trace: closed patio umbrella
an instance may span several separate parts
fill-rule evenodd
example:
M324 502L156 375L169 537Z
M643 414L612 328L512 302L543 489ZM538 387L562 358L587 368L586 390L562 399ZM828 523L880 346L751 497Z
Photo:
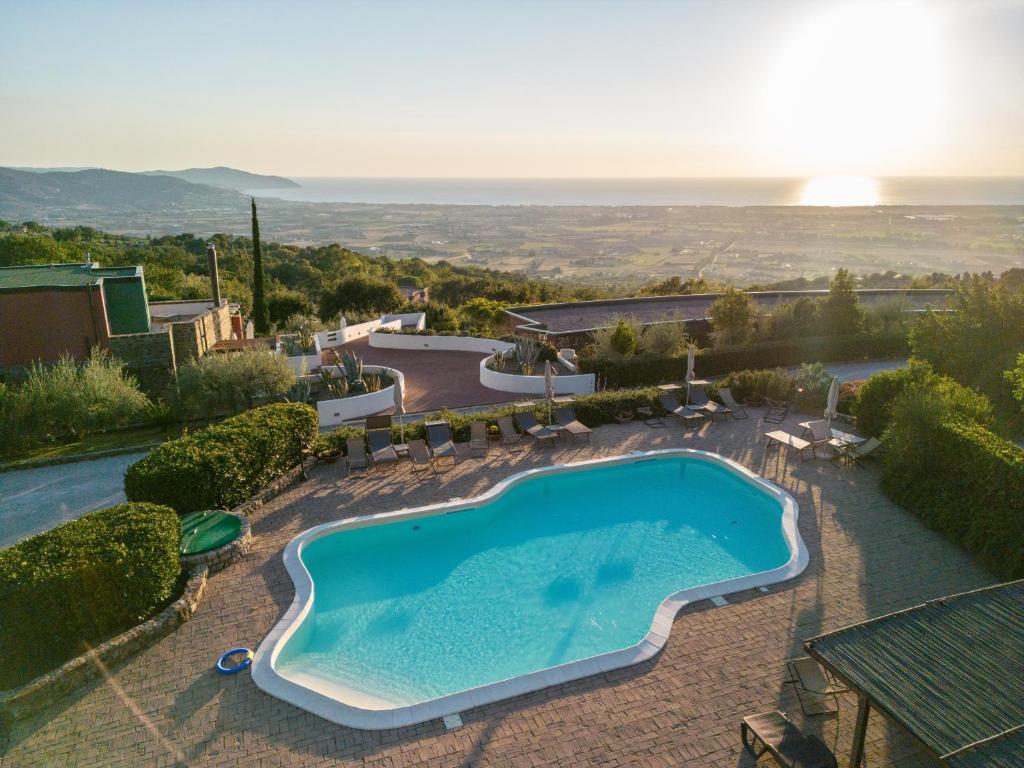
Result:
M404 396L404 377L396 375L393 387L394 401L394 413L399 416L400 432L400 442L404 445L404 423L400 416L405 415Z
M834 376L830 385L827 397L825 410L823 415L828 421L830 426L830 421L837 417L837 407L839 396L839 386L838 377Z
M690 402L690 383L695 377L695 345L691 344L688 346L687 361L687 369L685 377L685 381L687 384L687 392L686 403Z
M551 421L551 415L552 401L555 397L554 374L552 366L550 361L545 361L544 375L545 391L548 402L548 420Z

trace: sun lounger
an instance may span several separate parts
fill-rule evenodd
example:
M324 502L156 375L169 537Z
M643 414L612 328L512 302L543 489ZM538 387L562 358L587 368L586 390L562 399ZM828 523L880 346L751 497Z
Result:
M802 437L808 440L812 443L815 456L817 448L828 445L832 439L832 437L829 427L829 423L823 419L803 422L799 424L803 431Z
M517 431L513 420L510 416L504 416L497 419L501 437L500 444L505 447L518 446L515 450L520 450L524 447L521 442L523 435Z
M847 688L839 683L815 660L809 657L802 657L787 660L787 667L791 678L786 682L794 685L803 712L809 716L816 716L838 712L838 694L846 692Z
M571 407L563 407L555 409L555 415L557 423L563 426L568 433L575 438L578 435L584 435L589 443L592 430L577 419L576 415Z
M863 466L860 461L865 458L881 447L882 443L876 438L873 437L858 445L851 445L841 454L846 465L852 464Z
M396 450L392 442L390 429L373 429L366 432L367 441L370 447L371 456L374 466L379 465L397 463L399 458Z
M783 422L787 416L792 406L791 401L776 401L769 398L767 401L768 408L767 412L763 418L765 422L779 424Z
M745 405L736 401L729 387L722 387L718 389L718 394L725 406L729 408L734 418L739 419L744 418L748 418Z
M741 739L744 747L756 760L767 752L782 766L789 768L839 768L835 756L817 736L803 734L782 712L774 711L743 718L741 725Z
M360 438L348 438L346 441L347 465L350 472L355 469L368 469L368 462L366 448L364 440Z
M766 432L765 436L768 440L768 447L776 446L780 450L783 448L791 448L797 450L802 461L808 458L805 454L808 450L812 453L811 458L814 458L814 447L812 443L782 430L778 430L770 432Z
M727 418L731 410L727 407L710 400L707 396L703 389L697 389L693 394L690 402L685 407L690 410L696 412L702 412L707 414L713 419L717 414Z
M482 421L473 421L470 426L470 431L469 452L471 456L481 457L486 456L488 447L487 432L487 424Z
M446 458L451 459L453 464L458 461L458 452L452 437L450 425L447 421L425 421L428 443L435 461Z
M545 426L539 424L533 411L523 411L514 414L514 418L518 427L535 439L539 443L553 445L557 437L557 432L552 430Z
M426 443L421 439L417 439L408 441L409 456L414 472L419 472L426 471L436 474L436 469L433 458Z
M679 404L674 396L667 393L663 393L658 396L659 403L666 412L679 418L684 422L684 426L688 428L698 426L704 418L704 414L699 411L689 409Z

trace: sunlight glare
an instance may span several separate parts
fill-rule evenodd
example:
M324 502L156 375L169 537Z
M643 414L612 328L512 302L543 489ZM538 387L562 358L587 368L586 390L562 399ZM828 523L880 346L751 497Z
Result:
M871 206L879 204L879 194L878 185L875 179L867 177L839 176L822 176L808 180L802 189L799 204L805 206Z
M751 128L766 161L804 168L807 174L841 174L873 172L934 153L942 118L945 83L941 8L918 2L895 3L854 3L818 10L794 29L791 38L781 41L776 62L767 66L767 79L761 90L759 118Z

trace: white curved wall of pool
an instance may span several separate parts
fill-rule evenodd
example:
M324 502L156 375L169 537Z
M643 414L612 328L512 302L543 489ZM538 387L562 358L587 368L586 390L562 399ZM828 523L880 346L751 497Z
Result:
M283 560L297 590L290 608L259 646L252 669L254 682L263 690L333 722L364 730L405 726L650 659L666 644L676 612L690 602L784 581L803 572L809 557L798 530L798 504L789 494L729 459L702 451L671 448L535 469L506 478L480 497L327 523L304 532L287 544Z

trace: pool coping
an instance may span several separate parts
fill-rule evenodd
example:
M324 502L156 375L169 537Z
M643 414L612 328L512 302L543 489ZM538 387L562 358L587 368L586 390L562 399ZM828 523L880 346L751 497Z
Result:
M257 648L252 668L252 680L261 690L334 723L365 730L381 730L416 724L564 683L640 663L654 657L666 644L677 612L693 602L786 581L799 575L808 565L808 552L798 529L799 506L793 496L737 462L712 452L682 448L645 451L530 469L507 477L480 495L425 506L354 517L315 526L299 534L287 544L283 552L284 565L296 588L293 602ZM316 539L343 530L472 509L500 497L513 486L535 476L571 472L590 467L633 463L669 456L694 458L722 465L777 500L782 506L782 532L791 556L784 565L769 570L677 591L665 598L655 611L651 626L643 640L631 646L409 705L376 710L345 702L340 697L367 700L366 695L323 680L302 684L282 675L274 667L279 652L301 624L313 605L313 582L301 558L302 547Z

